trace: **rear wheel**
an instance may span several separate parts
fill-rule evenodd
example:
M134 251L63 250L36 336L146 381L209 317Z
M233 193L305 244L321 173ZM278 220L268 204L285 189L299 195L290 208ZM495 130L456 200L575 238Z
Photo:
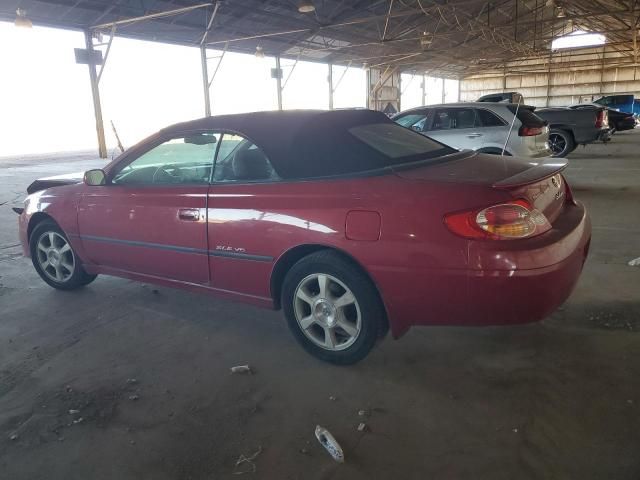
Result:
M52 287L63 290L70 290L79 288L92 282L98 275L88 275L82 267L79 257L75 253L63 231L53 221L47 220L37 225L32 232L30 239L30 251L33 265L40 277Z
M289 327L294 336L306 351L322 360L337 364L354 364L367 355L384 329L386 318L384 308L375 287L366 275L357 267L334 252L328 251L321 251L305 257L296 263L286 275L282 291L282 304Z
M549 134L549 148L551 149L553 157L564 157L575 149L575 143L572 134L566 130L552 129Z

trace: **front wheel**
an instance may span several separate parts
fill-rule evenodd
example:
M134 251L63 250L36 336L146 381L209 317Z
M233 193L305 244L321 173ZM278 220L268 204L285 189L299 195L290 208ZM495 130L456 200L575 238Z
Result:
M575 143L572 135L568 131L556 129L552 129L549 135L549 148L551 149L553 157L564 157L570 153L575 149Z
M98 276L88 274L84 271L79 258L71 246L64 232L52 221L46 220L36 226L30 237L30 251L33 265L40 276L45 282L56 289L71 290L79 288L92 282Z
M356 363L367 355L383 332L386 320L385 310L375 287L370 280L358 267L331 251L321 251L305 257L296 263L286 275L282 291L282 304L290 330L305 350L320 359L332 363L345 365Z

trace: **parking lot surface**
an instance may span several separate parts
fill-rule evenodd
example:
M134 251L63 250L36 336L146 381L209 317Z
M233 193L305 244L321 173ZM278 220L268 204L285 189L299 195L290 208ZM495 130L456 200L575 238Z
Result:
M9 207L21 203L27 185L35 178L102 166L105 162L86 155L0 159L0 479L203 479L236 478L239 471L260 479L449 478L528 479L638 479L640 470L640 268L627 265L640 255L640 130L616 134L610 144L580 147L570 155L566 176L577 198L588 206L594 224L591 252L579 284L567 303L542 323L513 327L469 328L415 328L398 341L386 337L364 362L348 367L331 366L311 358L293 341L280 312L266 311L205 296L103 276L79 292L58 292L43 283L18 247L16 217ZM343 466L332 461L313 436L317 423L327 428L340 442L347 458ZM230 366L250 364L253 374L233 375ZM254 460L235 466L239 457L258 453ZM356 427L362 422L368 426L362 433Z

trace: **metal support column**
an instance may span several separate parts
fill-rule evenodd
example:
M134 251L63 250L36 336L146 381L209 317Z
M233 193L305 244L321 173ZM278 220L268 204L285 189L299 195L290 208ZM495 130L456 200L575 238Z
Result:
M205 108L205 116L207 117L211 116L210 88L213 78L209 81L208 68L208 63L206 43L207 38L212 26L220 5L220 1L216 1L212 14L207 23L206 28L200 41L200 47L202 71L203 88ZM214 78L218 70L227 47L226 46L220 58L214 74Z
M333 82L333 66L330 62L328 65L328 76L329 98L329 110L333 110L333 95L334 91Z
M551 85L552 67L552 55L553 51L554 50L550 49L548 61L547 77L546 92L546 97L545 106L549 108L550 100L550 89Z
M96 123L96 130L98 139L99 153L100 158L107 158L107 151L105 135L101 107L96 66L91 60L93 57L89 52L89 60L88 65L89 71ZM92 33L89 29L84 31L85 37L86 48L90 53L94 50L93 47Z
M506 80L507 82L506 73L506 62L503 66L503 70L502 85L502 92L505 93L506 93Z
M276 74L277 97L278 110L283 110L282 99L282 72L280 64L280 56L276 54L275 59L277 76Z
M365 73L366 73L366 108L368 109L372 109L371 102L371 73L370 69L367 69Z
M210 93L209 86L208 65L207 64L207 52L206 45L202 44L200 47L201 60L202 74L203 90L204 96L205 116L209 117L211 114Z
M426 104L426 76L424 75L422 75L422 82L421 86L422 90L422 106L425 106Z
M442 87L441 96L442 102L440 103L446 103L445 100L445 79L444 77L440 80L442 80Z

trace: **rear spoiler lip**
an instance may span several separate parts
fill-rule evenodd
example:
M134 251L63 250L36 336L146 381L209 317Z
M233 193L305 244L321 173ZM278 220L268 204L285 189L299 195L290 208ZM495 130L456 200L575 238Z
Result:
M534 182L548 178L564 170L568 166L568 161L563 158L555 158L549 157L537 163L530 168L511 177L504 179L493 184L492 187L496 189L517 187L533 183Z

